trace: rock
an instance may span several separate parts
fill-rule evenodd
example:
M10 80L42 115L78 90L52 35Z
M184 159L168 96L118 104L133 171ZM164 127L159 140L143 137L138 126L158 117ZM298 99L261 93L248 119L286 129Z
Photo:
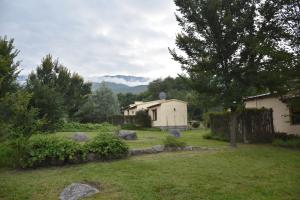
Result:
M87 184L77 183L72 183L72 184L66 187L60 195L60 200L77 200L81 198L90 196L95 194L99 192L99 190L98 189Z
M120 130L118 134L118 138L119 137L126 140L135 140L137 139L137 135L135 131L121 130Z
M89 140L89 138L85 133L81 133L79 132L75 134L74 134L72 138L74 140L80 142L84 142Z
M164 150L164 146L162 145L156 145L152 147L153 151L158 153L159 152L163 152Z
M98 157L95 153L88 153L87 156L87 161L95 161L99 159L99 155Z
M183 148L184 150L188 151L192 151L193 149L193 147L191 146L187 146Z
M169 132L170 134L178 138L179 137L181 137L181 132L180 134L179 130L175 129L171 129Z

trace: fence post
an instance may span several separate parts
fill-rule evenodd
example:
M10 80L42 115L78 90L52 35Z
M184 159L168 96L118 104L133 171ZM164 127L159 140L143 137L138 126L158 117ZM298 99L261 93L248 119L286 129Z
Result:
M230 143L231 147L237 147L236 139L237 135L237 114L236 112L232 112L232 114L230 116Z

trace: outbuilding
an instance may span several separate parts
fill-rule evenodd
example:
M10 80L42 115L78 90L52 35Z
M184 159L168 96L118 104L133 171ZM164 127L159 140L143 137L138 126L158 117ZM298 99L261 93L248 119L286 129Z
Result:
M283 133L292 134L300 136L300 111L299 104L291 102L300 102L300 99L298 95L285 95L281 96L277 94L265 93L267 94L263 94L254 96L250 96L244 99L246 109L247 108L268 108L273 110L273 123L275 132L279 132Z
M126 118L130 118L131 116L135 116L136 112L142 110L146 111L151 118L152 122L152 127L158 127L163 130L172 129L176 129L185 130L188 128L187 109L187 102L175 99L168 100L159 100L146 102L138 101L124 109L124 116L126 122Z

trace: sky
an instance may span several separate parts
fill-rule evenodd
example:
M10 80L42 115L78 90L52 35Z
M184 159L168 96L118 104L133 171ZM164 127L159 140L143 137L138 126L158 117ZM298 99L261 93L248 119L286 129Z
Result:
M21 62L22 74L28 74L40 64L42 57L49 53L72 71L80 74L85 77L103 75L131 75L157 78L170 76L174 77L181 72L180 65L172 59L167 47L175 48L175 38L180 29L177 24L174 14L176 10L173 0L12 0L0 0L0 36L7 36L15 39L15 47L20 50L18 58Z

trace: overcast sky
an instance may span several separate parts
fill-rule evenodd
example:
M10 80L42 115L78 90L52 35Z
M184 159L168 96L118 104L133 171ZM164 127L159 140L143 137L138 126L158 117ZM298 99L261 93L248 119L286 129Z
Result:
M180 65L172 60L167 47L175 48L175 36L179 30L174 14L176 8L172 0L0 0L0 36L6 35L10 38L14 38L16 47L21 51L17 59L22 60L21 67L23 69L22 74L27 74L35 68L40 62L42 57L49 53L56 57L70 69L84 76L105 75L114 75L118 74L144 76L153 78L171 76L181 73Z

